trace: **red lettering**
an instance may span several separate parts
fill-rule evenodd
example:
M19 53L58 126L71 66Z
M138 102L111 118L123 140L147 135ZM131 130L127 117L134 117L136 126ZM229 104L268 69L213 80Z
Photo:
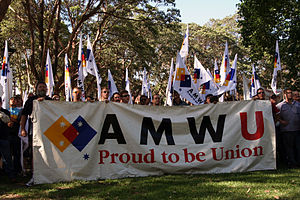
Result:
M240 113L241 126L242 136L247 140L255 140L259 139L263 136L264 132L264 128L263 115L262 111L259 111L255 112L256 123L257 129L255 133L254 134L250 134L248 131L247 122L247 113L245 112Z
M179 155L175 153L171 153L168 157L169 161L173 163L177 163L179 160Z
M103 159L108 157L109 156L109 152L106 150L99 150L100 156L100 162L97 164L104 164Z
M130 159L130 155L127 153L122 153L121 155L120 153L119 159L121 163L128 163Z

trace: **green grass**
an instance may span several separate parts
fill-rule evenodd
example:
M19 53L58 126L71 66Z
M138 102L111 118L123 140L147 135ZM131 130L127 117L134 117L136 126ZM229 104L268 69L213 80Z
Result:
M66 183L44 184L27 187L24 185L30 178L19 178L17 183L10 183L8 179L1 177L0 182L0 199L140 199L219 199L300 199L300 169L282 169L275 171L262 171L242 173L226 174L179 175L169 175L152 177L134 178L128 178L113 180L85 181L75 181Z

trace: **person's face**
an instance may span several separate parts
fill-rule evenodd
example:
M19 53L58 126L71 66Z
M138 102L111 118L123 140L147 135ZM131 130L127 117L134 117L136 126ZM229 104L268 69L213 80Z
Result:
M160 96L158 95L154 95L153 100L153 105L157 105L156 106L160 105Z
M286 100L292 100L293 98L293 94L291 90L287 90L285 96L286 94Z
M15 98L11 98L13 99L10 99L9 103L10 107L15 108L17 104L17 102Z
M42 84L38 84L37 89L37 95L41 97L45 97L47 93L47 86L45 84L41 83Z
M298 91L294 91L293 94L293 99L296 101L300 101L299 91L298 93Z
M103 89L101 93L102 98L104 99L108 99L109 95L109 90L107 89Z
M265 94L263 90L258 90L257 94L258 98L258 99L263 100L265 99Z
M121 102L124 103L128 103L129 101L130 96L129 95L128 93L123 93L121 97Z
M148 105L146 104L147 102L147 98L145 97L141 97L140 100L140 104L143 105Z
M73 101L80 101L81 97L81 90L77 88L76 87L73 91Z
M121 99L119 94L115 94L112 99L113 102L120 102Z

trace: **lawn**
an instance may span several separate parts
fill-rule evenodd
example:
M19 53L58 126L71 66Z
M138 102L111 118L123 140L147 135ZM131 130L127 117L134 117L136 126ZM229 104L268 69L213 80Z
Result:
M260 171L243 173L221 174L179 175L168 175L152 177L134 178L128 178L112 180L86 181L76 181L65 183L46 184L36 185L29 187L24 185L30 178L18 178L17 183L12 183L5 177L1 177L0 184L0 199L215 199L300 199L300 169L282 169L271 171Z

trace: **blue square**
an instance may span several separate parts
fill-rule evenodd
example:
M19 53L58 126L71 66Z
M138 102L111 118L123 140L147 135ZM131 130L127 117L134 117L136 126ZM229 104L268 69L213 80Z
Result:
M180 81L180 87L191 87L191 80L190 75L184 75L184 80Z
M96 134L97 132L91 127L89 125L80 115L72 124L79 134L78 135L72 143L74 147L75 147L80 151L82 151L85 147Z

